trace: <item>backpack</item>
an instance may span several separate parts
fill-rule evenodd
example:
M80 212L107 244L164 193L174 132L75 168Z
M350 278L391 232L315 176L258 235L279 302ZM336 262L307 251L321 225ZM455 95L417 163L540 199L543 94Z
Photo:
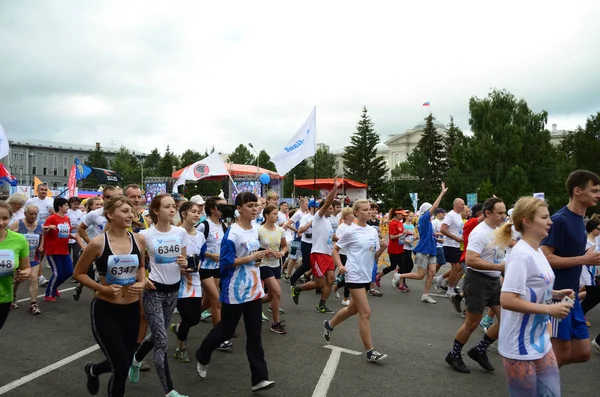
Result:
M204 225L204 233L205 239L207 239L209 234L210 228L210 224L209 226L208 220L205 220L200 223L203 225ZM224 234L227 230L227 227L222 221L221 224Z

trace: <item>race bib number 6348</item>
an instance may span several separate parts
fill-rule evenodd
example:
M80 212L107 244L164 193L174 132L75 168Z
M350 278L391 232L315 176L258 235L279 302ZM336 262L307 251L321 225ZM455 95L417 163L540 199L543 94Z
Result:
M16 267L15 260L15 255L13 250L0 250L0 276L9 275L13 273Z

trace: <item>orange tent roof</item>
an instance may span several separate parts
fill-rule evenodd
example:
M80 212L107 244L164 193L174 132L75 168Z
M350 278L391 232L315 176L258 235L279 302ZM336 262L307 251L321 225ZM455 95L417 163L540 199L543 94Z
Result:
M260 175L266 172L273 179L280 179L284 178L275 172L262 168L258 168L253 165L245 165L229 163L225 163L226 169L228 170L232 177L236 176L251 175ZM185 167L173 172L172 177L176 179L182 174L186 167ZM221 178L221 176L216 176L214 177L210 177L205 179Z
M312 189L316 185L317 188L332 189L334 182L334 178L325 178L323 179L316 179L316 183L314 179L295 180L293 184L297 187ZM359 182L355 181L345 178L340 178L341 186L348 188L367 188L369 185Z

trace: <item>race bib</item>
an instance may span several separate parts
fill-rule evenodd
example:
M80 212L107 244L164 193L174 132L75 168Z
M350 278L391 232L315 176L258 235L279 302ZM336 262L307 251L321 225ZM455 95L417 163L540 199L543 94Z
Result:
M40 242L40 236L37 234L25 234L24 236L26 239L29 246L30 254L30 261L33 261L35 258L35 254Z
M69 236L69 231L70 229L68 225L63 223L64 224L61 224L57 225L58 234L58 238L68 238Z
M166 237L154 238L153 242L155 249L155 262L158 264L163 264L174 263L182 251L180 238L176 236L170 236Z
M131 255L110 255L107 262L106 283L109 284L115 284L123 286L131 285L136 282L136 276L139 266L139 257L136 255L129 254Z
M0 276L12 275L16 268L15 255L13 250L0 250Z

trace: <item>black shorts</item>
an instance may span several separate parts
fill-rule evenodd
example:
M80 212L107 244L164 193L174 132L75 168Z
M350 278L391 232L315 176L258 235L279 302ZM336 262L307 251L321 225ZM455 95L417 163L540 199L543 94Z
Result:
M367 290L370 290L370 283L346 283L345 286L349 289L359 289L363 288Z
M199 271L200 279L202 280L207 279L212 277L215 278L219 279L220 277L220 269L206 269L200 268Z
M446 263L450 263L457 264L460 262L460 258L462 254L462 252L459 247L454 247L444 246L443 248L446 261Z
M470 312L476 314L483 314L486 307L495 307L500 306L501 283L499 277L495 277L468 269L463 285L466 304L466 309Z
M271 277L275 277L277 280L281 279L281 267L275 267L263 266L261 267L260 268L260 272L261 280L265 280Z

